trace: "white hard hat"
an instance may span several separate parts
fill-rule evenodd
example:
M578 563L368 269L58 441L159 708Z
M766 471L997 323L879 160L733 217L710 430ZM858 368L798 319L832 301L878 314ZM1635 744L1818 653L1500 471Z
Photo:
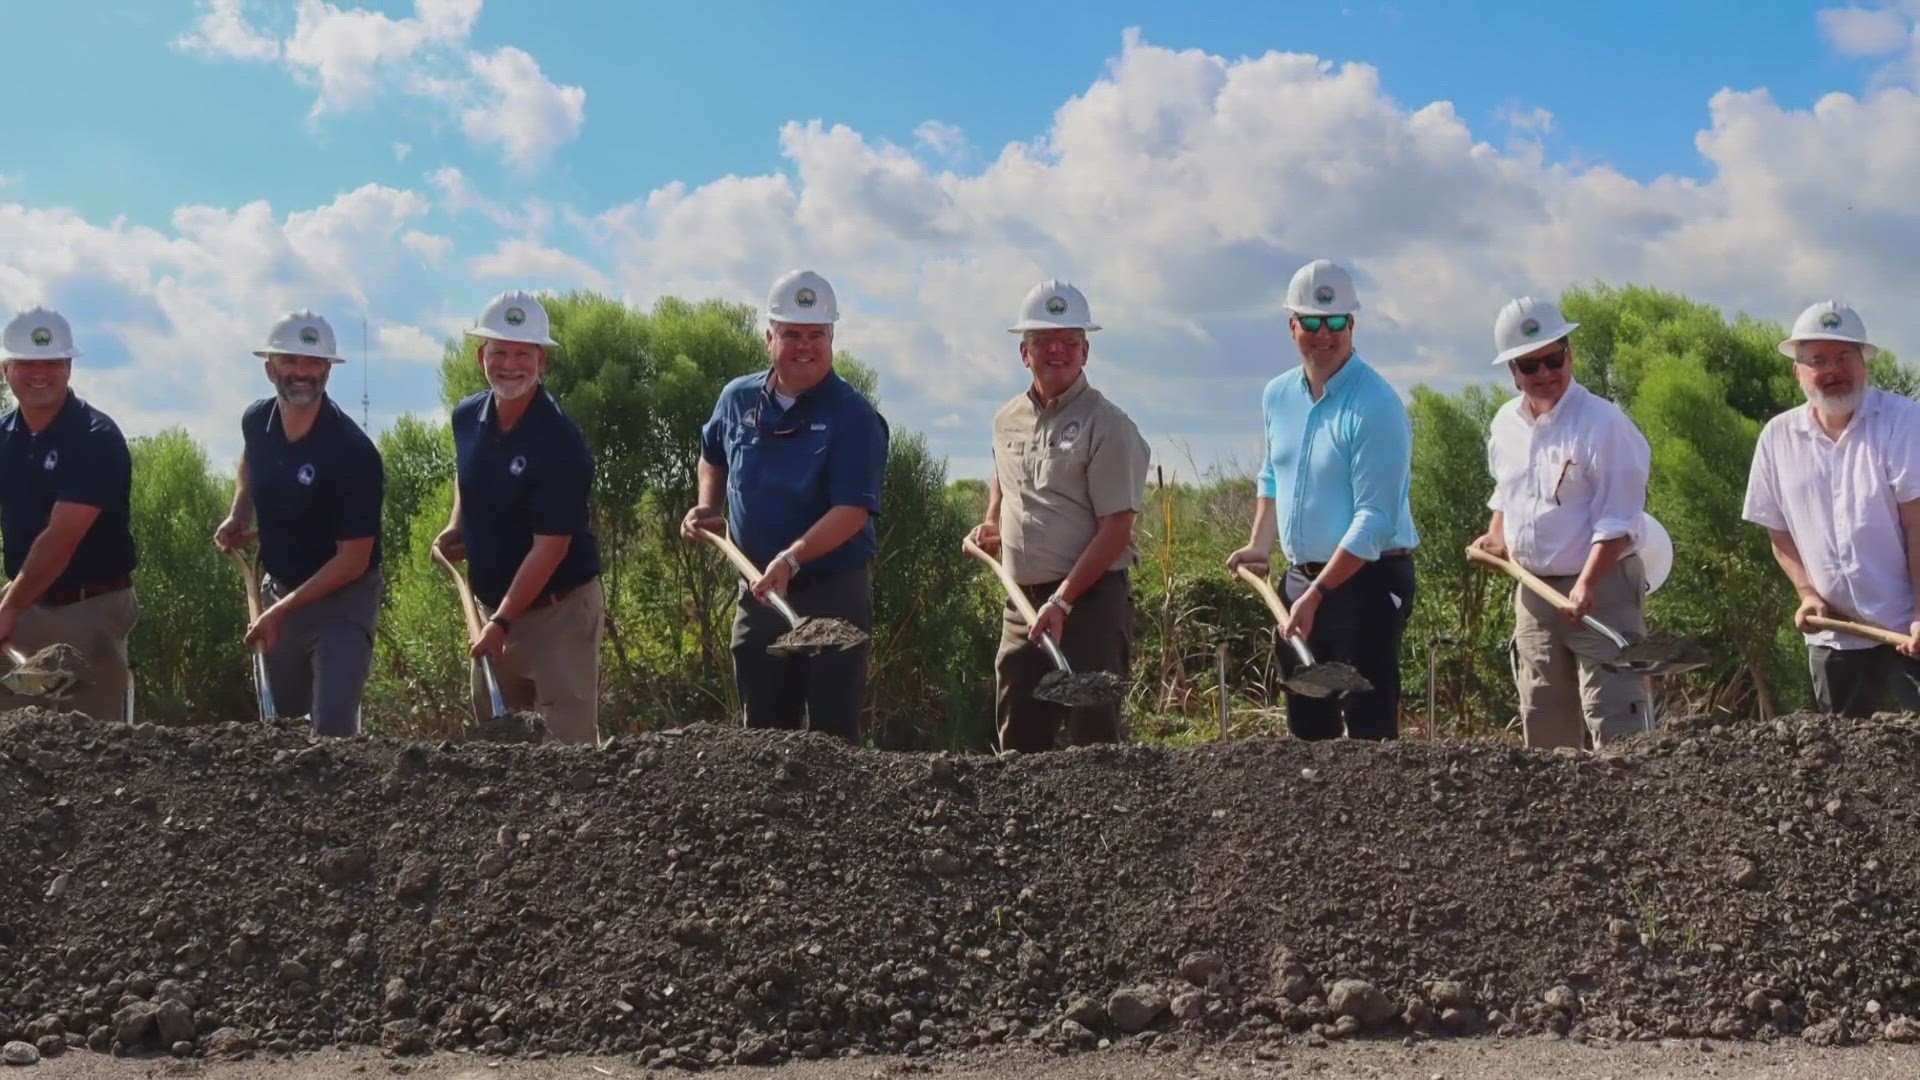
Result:
M533 294L516 290L502 293L490 302L482 314L477 326L466 331L467 335L499 341L533 344L548 348L557 347L558 343L551 339L549 317L543 305Z
M1497 357L1493 362L1495 366L1504 365L1544 346L1569 336L1580 325L1566 321L1557 304L1549 300L1537 300L1531 297L1523 297L1505 304L1495 319L1494 334Z
M1029 330L1060 329L1079 329L1085 331L1096 331L1101 328L1092 322L1089 305L1083 293L1072 284L1056 279L1048 279L1035 286L1026 295L1021 305L1019 319L1008 331L1015 334Z
M74 346L70 327L66 319L52 309L35 307L20 313L8 322L0 339L0 359L17 360L50 360L75 358L82 354Z
M1350 314L1360 308L1353 280L1346 270L1327 259L1317 259L1300 268L1293 276L1288 286L1285 307L1294 314L1317 315L1331 315Z
M1817 303L1805 309L1795 321L1790 337L1778 345L1779 351L1789 358L1797 358L1796 344L1803 341L1837 341L1860 345L1864 359L1871 360L1879 353L1878 347L1868 342L1863 320L1853 309L1834 299Z
M1674 558L1674 550L1671 537L1658 520L1644 510L1640 523L1640 535L1636 550L1643 563L1646 590L1649 595L1658 590L1671 574Z
M265 358L275 354L301 356L328 360L334 363L344 363L344 358L338 355L335 335L329 323L320 315L305 310L288 314L273 325L264 348L253 350L253 355Z
M837 303L833 289L820 274L806 270L794 270L780 277L772 286L767 303L767 317L770 322L801 324L831 324L837 321Z

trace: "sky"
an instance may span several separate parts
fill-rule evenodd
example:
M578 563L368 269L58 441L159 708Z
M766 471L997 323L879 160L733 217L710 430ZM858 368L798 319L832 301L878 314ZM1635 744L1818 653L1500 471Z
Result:
M1920 356L1920 1L1565 4L1259 0L933 4L476 0L0 0L11 48L0 128L0 314L52 304L72 320L81 350L74 385L135 435L184 426L230 469L243 405L268 391L253 350L279 314L308 307L331 319L351 359L334 373L334 395L380 430L404 414L437 415L440 352L500 290L592 288L644 309L665 294L763 305L771 281L797 266L823 272L841 297L837 345L878 371L880 404L895 428L923 432L957 477L985 475L992 412L1026 384L1009 326L1027 289L1049 276L1079 284L1099 321L1088 377L1132 415L1173 474L1256 467L1263 382L1298 362L1278 303L1295 268L1321 256L1350 267L1360 284L1357 349L1403 391L1493 380L1491 322L1505 300L1596 282L1650 284L1778 322L1829 296L1857 306L1878 344Z

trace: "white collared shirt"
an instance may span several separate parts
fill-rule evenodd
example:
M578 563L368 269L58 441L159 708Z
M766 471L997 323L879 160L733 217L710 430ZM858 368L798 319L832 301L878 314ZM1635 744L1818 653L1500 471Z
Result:
M1503 403L1491 424L1487 458L1496 486L1487 506L1503 514L1503 538L1511 558L1524 568L1542 576L1577 575L1585 565L1592 544L1630 535L1634 542L1627 554L1638 549L1650 467L1650 448L1643 434L1617 406L1573 381L1551 411L1534 418L1523 395Z
M1751 468L1742 518L1791 535L1814 588L1845 618L1851 616L1904 634L1914 617L1914 597L1897 505L1920 498L1920 402L1871 388L1838 440L1828 437L1806 403L1772 418L1760 434ZM1871 647L1876 642L1822 630L1806 636L1808 643L1843 649Z

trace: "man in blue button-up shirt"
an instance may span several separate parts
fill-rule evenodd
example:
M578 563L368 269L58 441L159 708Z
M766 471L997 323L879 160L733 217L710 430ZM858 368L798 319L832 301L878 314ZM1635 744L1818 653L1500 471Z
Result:
M1350 275L1328 260L1316 260L1295 273L1288 290L1289 325L1304 363L1271 381L1264 392L1265 462L1259 478L1257 511L1249 544L1233 553L1228 564L1267 573L1276 531L1290 566L1282 587L1292 615L1281 634L1303 636L1317 660L1351 663L1374 687L1368 692L1323 699L1287 694L1288 726L1298 739L1328 739L1345 734L1353 738L1392 739L1398 730L1400 640L1416 596L1412 552L1419 542L1410 511L1411 428L1403 403L1391 386L1353 351L1354 312L1360 307ZM1280 650L1283 664L1294 663L1289 649Z
M789 627L763 599L769 592L784 596L801 617L835 617L870 631L872 618L870 565L877 545L873 517L879 512L888 448L888 426L868 400L833 370L833 325L838 316L834 293L823 277L810 271L793 271L774 284L769 301L768 346L772 368L735 379L723 389L704 431L698 471L699 503L683 519L682 536L698 541L700 530L723 531L730 517L735 543L763 573L739 593L732 642L736 679L749 727L808 728L858 743L869 646L806 656L772 656L766 648Z

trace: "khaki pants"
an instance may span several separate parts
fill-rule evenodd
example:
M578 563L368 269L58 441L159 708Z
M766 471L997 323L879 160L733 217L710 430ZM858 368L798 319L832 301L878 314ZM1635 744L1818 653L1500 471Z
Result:
M1584 747L1590 734L1595 748L1653 726L1652 704L1642 674L1606 671L1599 665L1616 657L1619 649L1605 637L1565 615L1523 587L1516 587L1513 666L1526 742L1531 748ZM1623 558L1597 582L1592 617L1630 640L1644 633L1644 569L1638 555ZM1578 576L1545 576L1541 579L1564 594L1572 588Z
M604 592L597 578L577 588L559 601L525 613L507 635L505 650L491 665L507 710L537 712L542 716L551 738L561 742L592 745L598 742L598 661L604 625ZM478 661L471 664L470 681L475 718L483 721L492 718L492 708ZM483 618L490 618L494 610L482 604Z
M138 606L134 588L130 588L57 607L36 604L19 616L13 646L29 656L50 645L64 643L77 649L86 659L85 685L59 701L0 692L0 711L35 705L83 713L99 721L130 721L130 694L132 682L129 664L128 639L138 618Z

